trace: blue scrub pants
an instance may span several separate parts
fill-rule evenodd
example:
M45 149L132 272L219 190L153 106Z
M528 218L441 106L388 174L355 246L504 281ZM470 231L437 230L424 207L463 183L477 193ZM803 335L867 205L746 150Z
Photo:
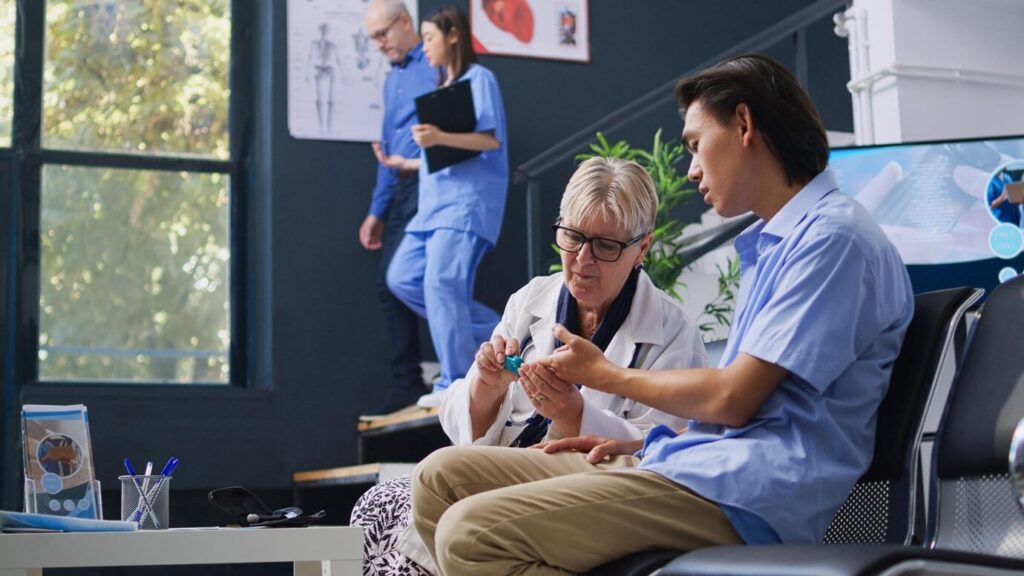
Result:
M489 339L500 318L495 311L473 299L476 270L482 257L490 248L490 244L471 232L448 229L438 229L431 232L407 232L396 250L387 272L387 284L392 293L407 306L427 320L435 350L441 367L441 381L435 385L434 391L444 390L456 379L464 377L474 360L475 354L480 344Z

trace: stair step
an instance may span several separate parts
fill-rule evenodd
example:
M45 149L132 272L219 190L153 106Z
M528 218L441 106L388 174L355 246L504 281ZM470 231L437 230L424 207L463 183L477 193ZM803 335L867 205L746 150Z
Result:
M338 486L361 484L375 484L403 474L408 474L412 472L416 463L407 463L385 462L340 467L327 469L297 472L293 474L293 483L296 488Z
M432 424L439 421L438 414L438 408L424 408L414 405L393 413L382 415L368 415L360 417L357 430L361 432L371 431L380 432L386 432L389 427L401 429Z

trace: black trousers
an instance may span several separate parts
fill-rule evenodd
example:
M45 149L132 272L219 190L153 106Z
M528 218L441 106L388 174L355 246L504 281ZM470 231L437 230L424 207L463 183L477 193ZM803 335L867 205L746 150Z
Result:
M418 197L418 180L414 177L400 181L385 220L380 261L376 281L377 291L385 317L387 333L390 345L391 386L392 392L408 391L408 395L426 393L420 368L421 352L419 334L419 317L394 296L386 285L386 273L396 249L404 235L405 227L416 213Z

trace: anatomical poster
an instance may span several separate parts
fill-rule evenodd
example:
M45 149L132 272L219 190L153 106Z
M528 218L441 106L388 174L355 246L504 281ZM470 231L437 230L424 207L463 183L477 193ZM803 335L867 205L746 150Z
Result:
M379 139L383 114L382 89L390 64L366 33L364 21L368 0L289 0L287 6L288 98L288 129L293 138L371 142ZM406 1L413 21L417 21L417 1Z
M470 16L474 47L478 53L590 62L588 14L588 0L470 0Z

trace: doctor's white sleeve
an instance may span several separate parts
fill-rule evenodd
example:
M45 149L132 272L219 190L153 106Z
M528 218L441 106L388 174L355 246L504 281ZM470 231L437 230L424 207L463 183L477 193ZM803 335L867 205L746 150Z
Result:
M475 440L472 438L473 428L470 413L470 387L469 380L476 377L477 368L474 363L465 379L460 379L454 382L445 393L440 410L440 421L443 429L455 446L475 444L475 445L503 445L501 437L506 422L510 417L513 403L511 397L514 386L510 386L500 407L496 417L483 436Z
M479 369L474 361L465 377L452 383L445 394L440 409L440 422L445 433L456 446L475 444L480 445L503 445L511 442L503 442L501 436L513 408L512 395L515 385L510 385L496 417L482 437L473 440L473 429L470 412L470 382L476 379ZM512 328L520 313L518 299L521 291L512 295L507 303L502 317L492 334L502 336L507 339L511 337Z

